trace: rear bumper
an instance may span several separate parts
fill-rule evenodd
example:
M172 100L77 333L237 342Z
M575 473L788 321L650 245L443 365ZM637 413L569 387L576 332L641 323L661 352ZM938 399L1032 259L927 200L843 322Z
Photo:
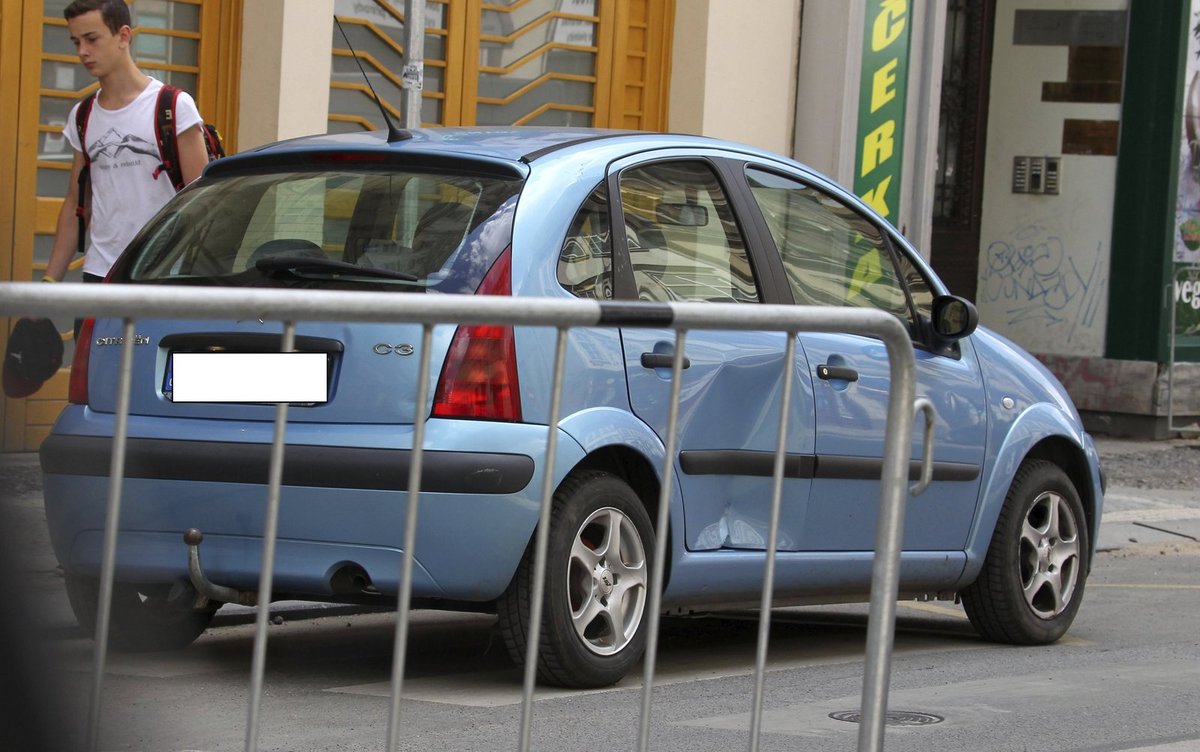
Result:
M256 589L261 565L270 443L229 440L243 429L232 423L225 431L206 432L204 441L159 438L153 434L181 433L178 420L168 427L143 419L131 419L131 437L127 444L116 574L123 581L164 582L187 578L187 549L181 533L192 526L205 533L201 553L205 572L214 583L240 589ZM485 602L498 597L510 583L537 522L546 427L431 420L423 457L413 580L413 597ZM330 578L345 566L361 567L382 594L398 593L412 451L401 447L295 444L290 425L281 488L275 575L276 593L337 599ZM41 448L47 518L56 554L66 569L97 573L101 562L112 443L109 437L62 432L64 420ZM583 453L573 441L560 441L559 466L570 467ZM328 439L354 427L325 426L320 435ZM407 439L403 428L391 427L390 442ZM92 414L84 418L94 427L106 418ZM501 454L482 450L498 445L510 450ZM298 438L311 440L317 435L300 430Z
M263 483L268 477L271 445L234 442L147 439L130 438L126 446L125 477L200 482ZM407 491L412 454L411 450L304 445L287 447L281 484L290 486ZM440 493L495 494L514 494L528 486L534 471L534 459L521 454L447 451L423 451L421 490ZM108 476L111 465L112 440L106 437L50 434L39 449L44 473L89 476Z

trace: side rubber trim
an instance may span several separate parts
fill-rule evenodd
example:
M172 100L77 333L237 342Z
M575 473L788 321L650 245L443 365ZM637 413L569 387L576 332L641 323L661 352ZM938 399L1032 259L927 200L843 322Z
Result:
M680 466L684 473L691 475L737 475L771 477L774 466L774 453L767 451L737 450L689 450L680 453ZM878 480L882 474L882 459L824 455L788 454L785 459L785 477L863 480ZM935 462L933 466L933 479L940 481L974 481L982 470L978 465L961 463ZM909 480L920 478L920 461L910 461Z
M693 450L680 452L680 466L683 472L689 475L731 475L771 477L774 471L775 453L766 451L730 450ZM814 478L817 458L811 455L789 454L785 458L784 476L788 478Z
M130 438L127 443L125 476L129 478L232 483L267 484L271 448L270 444L143 439ZM288 486L406 491L411 455L410 450L297 445L286 448L282 484ZM525 488L533 477L534 459L517 454L424 451L421 490L426 492L472 494L513 494ZM104 437L49 435L40 448L41 467L46 474L109 476L112 439Z
M882 459L840 456L818 455L816 463L816 478L852 479L880 479L882 475ZM980 465L962 463L940 462L934 461L933 466L932 479L936 481L973 481L980 475L981 469ZM921 475L921 461L909 461L909 480L918 480Z

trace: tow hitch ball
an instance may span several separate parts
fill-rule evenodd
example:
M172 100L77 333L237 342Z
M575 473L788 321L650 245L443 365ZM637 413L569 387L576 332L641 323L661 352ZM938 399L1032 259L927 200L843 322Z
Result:
M203 533L195 528L190 528L183 533L183 539L188 548L188 571L190 580L197 593L195 608L203 608L211 600L248 606L257 606L257 592L241 591L225 586L218 585L210 581L203 572L200 560L199 546L203 540Z

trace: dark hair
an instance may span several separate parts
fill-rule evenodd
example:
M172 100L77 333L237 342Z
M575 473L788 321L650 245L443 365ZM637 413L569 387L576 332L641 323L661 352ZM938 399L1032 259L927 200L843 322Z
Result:
M132 26L131 14L128 6L124 0L74 0L64 9L64 18L68 20L96 10L100 11L102 19L113 34L118 33L123 26Z

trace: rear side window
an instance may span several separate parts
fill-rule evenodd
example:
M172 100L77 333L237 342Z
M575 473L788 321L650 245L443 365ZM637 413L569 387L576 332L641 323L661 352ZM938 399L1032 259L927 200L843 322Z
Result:
M398 172L318 172L233 175L198 184L170 204L134 241L120 270L126 281L211 284L234 286L375 287L472 293L482 275L511 240L511 217L521 182L490 177Z
M762 212L779 252L796 303L806 305L841 306L876 308L890 312L907 322L911 321L908 299L889 250L877 226L855 210L832 197L807 185L766 171L748 168L746 174L754 198Z
M612 252L607 188L602 183L590 194L573 219L561 249L557 270L558 280L563 287L577 297L590 299L607 300L612 298Z

